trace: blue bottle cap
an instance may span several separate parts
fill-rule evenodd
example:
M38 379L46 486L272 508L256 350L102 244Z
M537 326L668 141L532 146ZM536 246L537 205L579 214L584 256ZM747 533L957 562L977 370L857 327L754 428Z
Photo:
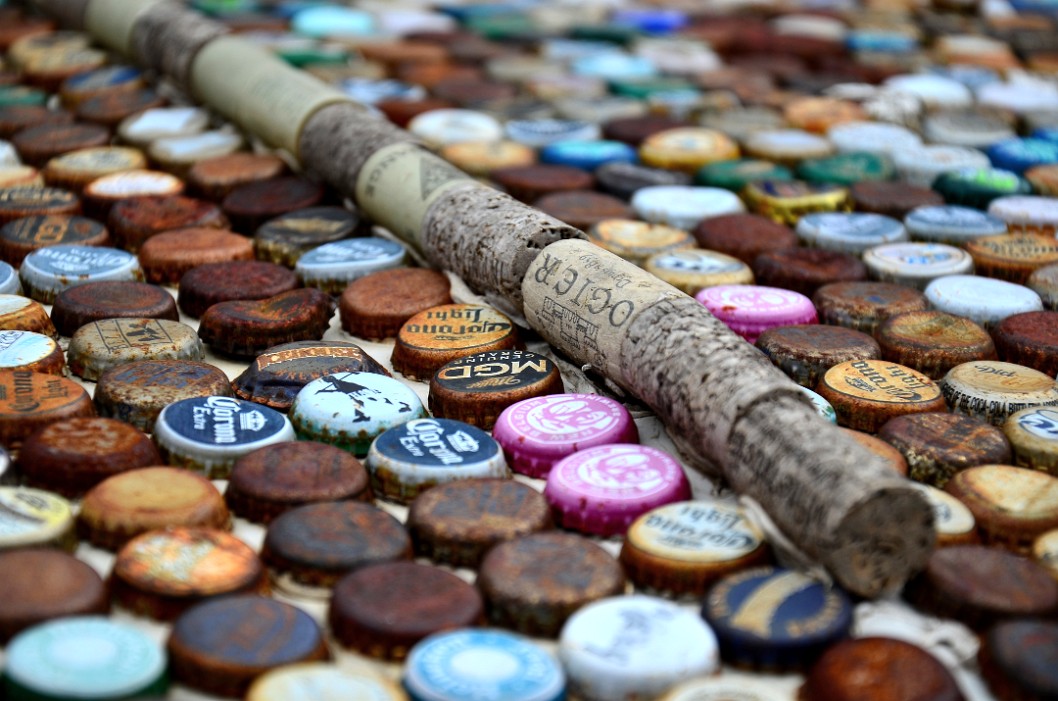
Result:
M589 170L593 170L605 164L614 162L633 163L637 160L637 154L634 148L622 142L606 140L591 141L587 140L565 140L550 144L540 150L539 159L541 163L563 165Z
M63 93L74 95L79 93L100 90L139 81L142 76L142 72L136 68L128 66L109 66L73 76L67 79L62 86Z
M295 272L304 285L321 289L332 294L340 294L351 281L372 273L402 266L406 260L407 252L404 246L397 242L375 237L346 239L322 245L303 254L295 264Z
M571 141L581 142L592 141L599 138L601 134L600 125L580 120L540 119L542 120L513 120L506 123L505 128L508 137L512 140L522 144L536 148L544 147L558 142Z
M652 77L658 74L657 67L647 59L620 52L613 51L580 57L572 62L572 72L577 75L596 77L611 80Z
M423 418L412 420L383 432L372 443L365 462L372 479L374 494L402 503L408 503L423 491L438 484L473 478L506 478L510 476L501 447L489 434L474 426L452 419Z
M721 657L730 664L775 672L804 670L830 645L848 635L851 628L853 607L847 595L837 588L831 588L798 572L774 567L762 567L742 571L722 578L709 592L703 606L702 615L715 631L720 644Z
M545 650L526 638L499 630L467 629L434 634L412 647L405 664L404 685L413 701L563 701L565 697L565 676L561 667Z
M853 52L891 53L895 54L912 52L918 50L918 42L914 36L905 33L877 30L852 30L846 37L846 47Z
M74 245L56 245L39 249L26 256L20 269L20 275L23 286L30 297L44 304L51 304L61 291L70 287L90 282L103 281L143 281L143 272L135 255L115 248Z
M225 479L238 458L261 447L279 442L295 440L294 431L289 420L279 412L259 404L222 396L187 398L170 404L163 408L156 421L153 432L155 441L170 464L184 466L201 472L212 479Z
M386 430L413 420L425 417L427 413L418 395L404 383L391 377L365 372L348 372L326 375L305 385L295 398L290 411L290 417L299 438L332 444L361 456L366 455L372 441Z
M348 78L340 82L340 90L349 97L363 104L374 105L382 101L392 99L413 101L422 99L427 96L425 89L420 86L396 80L376 80L365 78Z
M1041 127L1032 132L1031 137L1033 139L1041 140L1053 143L1058 144L1058 126L1051 126L1049 127Z
M961 245L976 238L1004 234L1007 230L1007 225L1001 220L977 209L950 205L927 206L914 209L905 216L904 223L912 240L953 245Z
M162 647L135 627L115 622L101 616L82 616L58 619L29 628L14 638L8 645L4 685L10 699L78 699L100 701L165 695L167 655Z
M1037 166L1058 163L1058 142L1034 138L1020 139L1016 138L999 142L989 147L986 152L995 167L1021 175L1028 169Z
M10 264L0 261L0 294L20 294L22 290L18 274Z
M649 34L668 34L676 31L686 26L689 21L687 14L676 9L654 8L647 9L631 8L616 11L611 18L612 22L621 27L628 27Z
M301 35L319 38L359 37L370 35L375 31L375 21L371 13L351 8L332 4L306 8L299 11L291 17L290 26L292 31Z

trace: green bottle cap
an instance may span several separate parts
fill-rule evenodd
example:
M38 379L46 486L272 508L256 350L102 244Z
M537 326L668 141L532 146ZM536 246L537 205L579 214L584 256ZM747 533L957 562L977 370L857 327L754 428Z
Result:
M570 37L574 39L593 41L603 41L623 45L629 44L641 35L634 27L609 24L601 24L599 25L581 25L573 27L570 32Z
M21 86L5 86L0 88L0 107L15 106L44 106L48 98L48 94L42 90Z
M617 95L645 100L658 93L665 93L692 90L694 85L683 79L672 77L650 77L646 78L629 78L610 81L611 91Z
M755 159L737 159L715 162L704 166L696 172L695 179L696 184L709 187L717 187L739 192L749 183L763 180L780 181L790 181L795 178L790 169L767 160Z
M798 176L806 182L835 184L847 186L864 181L883 181L891 179L893 175L893 167L887 158L879 154L866 152L847 152L832 157L806 160L799 164L797 171Z
M349 62L350 56L349 51L336 47L292 47L288 49L281 49L276 52L278 56L294 67L300 68L311 65L343 65Z
M933 182L932 189L941 194L948 205L958 205L986 210L991 202L1002 196L1032 194L1032 186L1027 180L1010 171L992 168L967 168L941 174Z

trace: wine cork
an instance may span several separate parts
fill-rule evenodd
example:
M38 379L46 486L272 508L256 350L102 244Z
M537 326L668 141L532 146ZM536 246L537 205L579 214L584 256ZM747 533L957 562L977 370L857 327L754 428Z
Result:
M90 0L89 19L95 14L97 4L124 6L127 12L138 5L149 5L135 12L128 46L114 48L132 57L142 66L153 69L169 77L182 87L190 85L193 62L199 51L229 31L224 25L187 10L181 4L153 0ZM223 73L240 77L253 66L229 65L222 68ZM88 29L95 36L102 36L109 31L106 26L91 24ZM115 8L113 17L108 16L105 20L119 26L123 19L119 14L121 8Z
M83 15L83 28L102 44L125 55L132 54L132 40L135 24L140 17L161 0L88 0ZM65 5L67 0L46 0L48 5ZM74 0L73 5L81 4L83 0Z
M548 245L530 266L523 281L525 318L546 340L576 362L590 364L650 406L663 421L683 455L694 467L721 473L735 489L757 500L795 544L828 567L844 586L860 595L873 596L897 590L925 561L933 545L932 513L927 502L879 459L818 417L795 385L750 346L720 323L701 305L633 265L584 241L564 241ZM806 434L819 439L805 442Z

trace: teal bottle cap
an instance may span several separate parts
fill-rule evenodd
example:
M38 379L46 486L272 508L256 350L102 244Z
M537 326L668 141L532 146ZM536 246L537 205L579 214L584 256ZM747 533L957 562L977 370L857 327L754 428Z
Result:
M862 181L883 181L891 179L893 172L893 167L889 158L882 154L862 151L853 151L826 158L804 160L797 167L797 177L811 183L848 186Z
M44 106L48 99L48 93L35 88L20 86L2 86L0 89L0 107L13 106Z
M577 75L603 78L610 81L617 81L638 78L648 78L656 76L658 72L657 67L649 60L639 57L619 52L608 52L581 57L573 61L571 67L573 73Z
M994 168L970 168L946 172L937 177L932 184L932 189L942 195L947 204L964 206L986 211L991 202L997 198L1012 195L1032 194L1032 185L1016 173L1006 170Z
M376 29L374 17L368 12L332 4L306 8L293 15L290 24L291 30L298 34L319 38L361 37L372 34Z
M780 181L790 181L794 179L793 171L786 167L763 159L738 159L714 162L701 167L695 175L695 183L702 186L722 188L736 193L742 190L749 183L763 180Z

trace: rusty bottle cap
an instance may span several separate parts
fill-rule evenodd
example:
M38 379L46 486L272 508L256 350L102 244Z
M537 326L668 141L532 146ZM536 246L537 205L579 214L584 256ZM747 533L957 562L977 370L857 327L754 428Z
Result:
M412 379L425 380L446 363L458 358L477 353L521 348L521 344L513 323L505 316L487 306L472 304L453 304L435 307L425 310L408 319L400 329L391 359L394 369Z
M39 168L45 167L49 161L64 154L82 149L106 146L110 140L110 131L106 127L89 124L58 124L31 127L20 131L11 137L11 141L26 164Z
M19 295L9 294L0 294L0 329L11 330L21 330L38 333L57 339L58 335L45 308L38 302Z
M492 171L490 176L493 181L514 198L529 204L550 193L577 190L591 190L594 184L594 177L589 173L573 166L559 165L529 165L503 168Z
M629 219L634 216L633 210L623 201L610 195L587 191L569 191L548 194L538 199L533 205L547 214L580 230L587 231L608 220Z
M318 598L329 593L319 589L333 587L345 573L368 565L412 559L412 541L406 530L394 517L372 505L353 501L341 501L305 505L286 512L270 522L261 555L271 573L276 588L282 591Z
M842 363L831 368L820 381L816 391L831 403L835 410L840 425L873 433L894 416L915 413L943 411L946 405L939 386L928 378L905 366L882 360L862 360Z
M114 65L72 76L63 82L59 88L59 95L64 105L74 108L88 99L102 95L110 95L131 92L143 87L144 83L141 71L130 66Z
M199 265L254 260L253 242L246 237L221 228L195 228L172 229L153 235L140 247L138 256L147 281L156 284L177 285L185 273Z
M21 448L17 464L28 485L46 489L68 497L79 497L100 482L114 474L161 463L161 458L147 435L129 424L110 418L91 417L70 419L49 424L27 437Z
M805 387L814 388L827 370L840 363L859 360L878 359L881 355L877 341L862 332L837 326L811 324L776 327L764 331L758 338L755 345L794 381Z
M1058 676L1055 671L1058 667L1058 625L1052 621L1032 620L1022 620L999 623L983 636L977 659L982 677L995 698L1006 700L1015 699L1045 698L1058 688Z
M117 318L91 322L79 328L71 338L68 351L68 361L71 372L87 380L98 380L107 370L134 361L157 360L200 360L204 358L204 349L194 330L189 326L173 320L136 318ZM121 418L131 419L130 415Z
M638 266L643 266L649 257L658 253L692 248L696 245L694 237L684 230L661 224L626 219L604 219L596 223L588 232L588 240Z
M762 253L797 247L797 236L790 228L759 215L742 213L711 217L704 220L694 229L694 236L702 248L729 254L750 265Z
M50 110L42 106L30 105L5 105L0 107L0 139L9 139L22 130L34 127L52 125L68 125L73 123L74 117L70 112L63 110Z
M315 502L354 500L370 502L372 494L367 473L360 461L347 452L329 445L307 441L298 441L270 445L243 456L235 462L225 497L233 512L253 522L268 524L282 514L294 508Z
M65 289L56 297L52 311L52 320L61 336L72 336L81 327L94 321L118 318L179 320L175 299L162 288L142 282L126 281L103 281L88 283Z
M113 595L118 604L132 613L163 621L172 621L193 605L211 598L234 594L267 593L268 583L265 568L255 552L240 539L224 531L198 527L176 527L142 534L124 544L117 554L110 581Z
M362 224L360 216L354 212L340 207L326 206L296 210L279 216L261 225L254 234L254 249L258 259L263 260L293 268L304 253L323 245L336 242L356 235Z
M908 312L926 310L927 302L922 293L906 287L889 283L867 282L838 282L825 285L819 288L813 297L813 301L818 311L821 323L843 326L875 336L879 325L889 317Z
M972 257L977 274L1024 285L1035 270L1058 261L1058 245L1053 234L1045 235L1030 233L1012 233L977 238L965 244L966 249Z
M1026 366L1052 376L1058 373L1058 312L1040 311L1012 315L1003 320L994 330L993 335L999 358L1007 362Z
M88 246L110 246L110 239L107 230L98 222L84 217L65 215L48 215L44 216L30 216L12 221L0 228L0 258L13 266L20 266L25 257L31 253L47 246L62 244Z
M810 297L823 285L841 282L854 282L866 280L868 271L861 261L849 253L819 249L801 248L791 248L763 253L751 264L758 284L792 290Z
M93 148L84 148L62 154L49 160L43 170L43 176L48 185L78 192L94 180L105 175L147 168L147 159L140 150L127 147L102 146Z
M227 530L231 528L231 517L220 492L208 479L184 469L158 466L127 471L104 480L85 495L78 518L78 529L82 536L97 547L116 551L131 539L141 534L173 527L196 527Z
M25 370L61 376L65 374L66 368L65 356L60 346L50 337L37 333L19 330L2 330L0 334L0 368L10 370Z
M278 216L297 210L317 206L323 201L325 191L323 186L298 177L279 177L269 180L246 183L233 189L222 201L222 208L232 223L232 228L239 233L250 236L264 223Z
M885 698L926 699L933 701L962 701L964 696L951 672L928 651L900 639L871 636L838 642L826 651L812 667L797 697L809 701L862 701ZM899 668L900 674L891 673Z
M979 325L969 319L939 311L915 311L889 317L879 326L876 333L882 352L883 358L912 368L935 380L940 380L954 367L962 363L978 360L996 360L996 348L990 335Z
M335 308L334 299L317 289L307 288L291 290L263 300L242 300L223 302L213 305L202 314L198 333L203 342L222 353L239 357L254 356L276 345L298 341L320 339L329 327L329 322Z
M113 205L107 218L108 228L118 245L128 251L137 252L150 237L163 232L178 229L200 227L226 229L228 222L218 206L212 203L181 196L151 196L120 200Z
M477 589L454 574L434 566L409 562L393 562L369 565L347 575L337 583L331 602L328 617L333 634L339 643L369 657L400 661L406 657L411 647L427 636L445 630L478 626L484 623L484 603Z
M286 170L286 164L277 156L270 154L242 153L235 153L201 160L192 165L187 174L189 189L198 195L214 201L220 201L236 188L242 185L268 180L282 175Z
M450 283L444 275L437 271L413 268L399 268L370 274L351 282L340 297L339 306L342 328L352 335L371 340L377 340L396 336L405 322L417 314L435 306L451 304Z
M0 443L10 449L17 449L26 438L39 429L52 423L72 418L95 416L95 409L86 391L74 381L53 375L21 370L0 370Z
M75 108L75 114L79 120L90 123L99 124L113 129L118 127L121 122L132 115L149 110L162 107L167 104L167 100L152 89L146 88L128 92L100 95L86 99Z
M1053 378L1043 373L1020 365L989 360L982 360L960 364L951 369L939 383L951 411L983 419L1000 427L1009 415L1027 407L1058 405L1058 386Z
M21 186L0 189L0 225L6 224L15 220L32 216L65 215L79 214L81 210L81 200L75 193L57 188L43 188L35 186Z
M217 303L238 300L260 300L269 298L298 287L298 281L293 272L275 264L256 261L235 261L226 263L212 263L197 266L186 273L180 280L178 303L180 310L189 316L200 317L210 307Z
M969 468L954 476L947 484L946 490L966 505L974 515L984 543L1000 546L1021 554L1029 554L1033 544L1040 535L1058 527L1058 478L1041 472L1007 465L988 464Z
M162 172L150 170L130 170L105 175L94 180L85 186L82 193L86 215L100 221L107 221L111 208L120 201L132 198L149 197L167 197L181 195L184 190L184 183L174 176Z

